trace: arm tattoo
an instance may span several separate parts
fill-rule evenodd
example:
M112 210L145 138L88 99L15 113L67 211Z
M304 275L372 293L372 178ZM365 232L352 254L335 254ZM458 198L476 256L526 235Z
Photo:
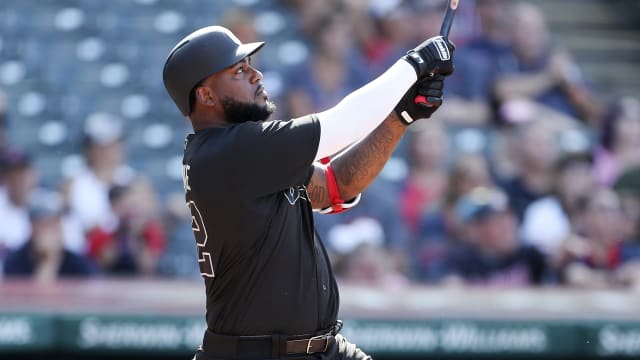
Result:
M380 172L389 158L407 128L397 117L394 112L370 134L366 138L355 144L343 152L334 160L333 165L340 191L344 199L351 199L364 190L375 178Z
M312 177L307 186L307 192L310 200L314 208L323 208L329 205L330 199L323 170L319 167L315 165L314 171Z
M351 186L360 182L370 176L375 171L375 167L371 168L369 165L381 162L384 164L388 158L387 154L390 154L395 144L393 134L389 128L389 124L384 123L363 141L352 148L349 152L345 153L344 164L341 168L341 171L337 172L337 179L341 185ZM377 172L373 176L377 176Z
M346 201L351 200L364 190L378 175L407 128L398 118L394 112L371 133L367 137L343 151L332 160L332 164L341 196ZM324 171L319 167L315 167L313 174L307 188L307 192L314 208L324 208L330 205L330 198Z

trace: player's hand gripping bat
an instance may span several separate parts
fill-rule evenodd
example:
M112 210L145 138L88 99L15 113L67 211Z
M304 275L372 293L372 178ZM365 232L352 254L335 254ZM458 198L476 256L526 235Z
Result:
M459 0L448 0L447 8L445 14L441 28L440 35L447 40L449 35L455 14L459 4ZM414 102L417 104L429 104L425 96L421 95L415 96ZM430 76L437 76L437 74L433 74Z

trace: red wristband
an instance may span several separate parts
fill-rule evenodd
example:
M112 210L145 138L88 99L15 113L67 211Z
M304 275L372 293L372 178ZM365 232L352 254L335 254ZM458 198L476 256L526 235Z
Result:
M337 183L333 169L330 162L327 162L324 167L325 177L326 177L329 194L332 209L332 213L337 213L345 210L344 206L343 208L344 200L340 195ZM324 157L321 162L326 159L329 159Z

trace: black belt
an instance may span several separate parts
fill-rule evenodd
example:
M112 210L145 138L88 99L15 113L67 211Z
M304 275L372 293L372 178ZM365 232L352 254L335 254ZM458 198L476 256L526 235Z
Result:
M239 357L267 357L278 357L286 355L296 355L320 353L324 352L332 346L335 342L335 336L339 331L343 324L339 321L332 329L326 332L320 332L319 335L297 335L293 336L276 334L272 335L244 336L237 336L214 333L207 329L204 336L202 347L205 354L213 356L234 358Z

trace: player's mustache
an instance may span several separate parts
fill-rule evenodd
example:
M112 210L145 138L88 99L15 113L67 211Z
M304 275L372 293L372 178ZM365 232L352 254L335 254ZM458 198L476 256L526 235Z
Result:
M259 84L255 92L255 96L257 96L262 92L264 91L264 86L261 84Z

